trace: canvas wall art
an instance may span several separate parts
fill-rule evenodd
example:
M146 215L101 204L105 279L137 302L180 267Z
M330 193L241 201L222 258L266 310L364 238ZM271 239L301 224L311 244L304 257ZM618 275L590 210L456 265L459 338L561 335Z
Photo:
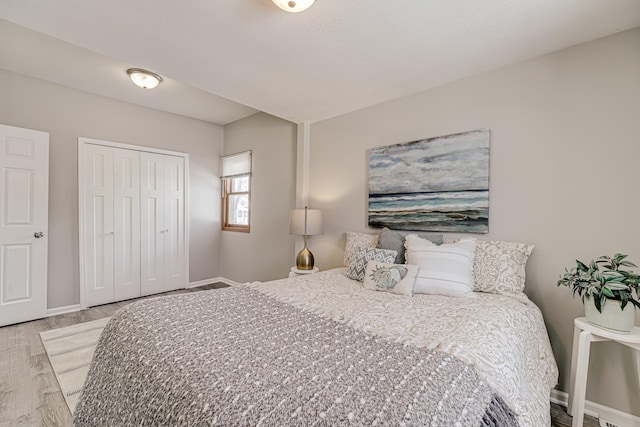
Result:
M399 230L488 233L489 219L489 154L490 132L487 128L474 131L404 143L371 149L369 155L369 185L368 224L373 227L386 227Z

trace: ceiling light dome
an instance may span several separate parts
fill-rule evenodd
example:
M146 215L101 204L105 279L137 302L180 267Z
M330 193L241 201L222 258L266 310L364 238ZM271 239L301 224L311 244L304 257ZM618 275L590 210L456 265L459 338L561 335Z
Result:
M275 4L280 8L288 12L301 12L309 8L316 0L272 0L274 4Z
M161 76L157 74L143 69L135 68L127 69L127 73L134 84L144 89L152 89L159 85L162 80Z

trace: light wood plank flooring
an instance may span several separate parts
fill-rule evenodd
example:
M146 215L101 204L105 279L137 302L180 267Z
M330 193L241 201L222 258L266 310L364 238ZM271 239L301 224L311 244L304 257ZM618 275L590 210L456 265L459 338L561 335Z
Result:
M0 328L0 426L72 426L72 419L40 339L39 332L99 319L113 315L119 309L136 299L100 306L81 311ZM552 427L571 427L571 417L566 414L566 409L552 403ZM222 282L168 293L173 294L222 288L228 286ZM600 427L596 419L586 416L584 427Z
M572 417L566 413L566 408L552 403L551 405L551 409L552 427L572 427ZM587 415L584 415L583 427L600 427L599 421L595 418Z

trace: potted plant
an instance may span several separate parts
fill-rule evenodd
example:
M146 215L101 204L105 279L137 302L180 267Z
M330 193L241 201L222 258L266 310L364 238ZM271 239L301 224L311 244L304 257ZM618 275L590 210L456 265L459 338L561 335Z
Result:
M616 254L612 257L602 256L586 264L576 259L576 266L570 270L566 269L557 282L558 286L567 286L573 288L573 295L578 294L585 305L585 315L588 321L597 325L620 332L630 332L634 325L635 317L634 306L640 308L640 296L639 292L640 276L624 267L638 267L626 259L628 255Z

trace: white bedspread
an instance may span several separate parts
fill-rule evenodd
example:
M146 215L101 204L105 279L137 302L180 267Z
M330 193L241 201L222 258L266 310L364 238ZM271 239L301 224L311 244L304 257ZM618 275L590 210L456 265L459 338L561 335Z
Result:
M369 333L396 341L447 352L475 365L481 375L505 400L518 414L520 426L538 426L550 425L550 390L557 384L558 372L540 310L529 300L520 301L510 297L491 294L477 293L478 298L472 299L427 295L404 296L364 289L360 283L346 277L346 269L340 268L310 275L249 285L263 292L293 305Z

